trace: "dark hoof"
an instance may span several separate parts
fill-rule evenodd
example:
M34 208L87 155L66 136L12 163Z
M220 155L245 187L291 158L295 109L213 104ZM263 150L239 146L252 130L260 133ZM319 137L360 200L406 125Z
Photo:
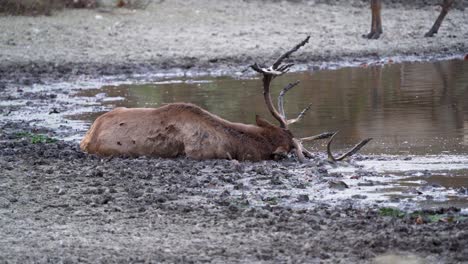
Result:
M377 39L379 38L381 33L377 32L370 32L370 33L366 35L367 34L363 35L364 38L371 39Z
M434 37L434 35L438 32L428 32L423 36L426 37Z

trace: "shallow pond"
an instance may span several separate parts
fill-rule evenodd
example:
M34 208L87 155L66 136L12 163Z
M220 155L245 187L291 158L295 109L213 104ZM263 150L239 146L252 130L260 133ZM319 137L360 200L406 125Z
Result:
M361 187L353 193L382 193L396 201L409 197L423 204L450 204L464 207L468 206L467 196L468 180L468 61L452 60L443 62L390 64L287 74L273 81L273 93L275 97L284 86L299 79L301 83L286 95L286 113L292 118L311 102L313 106L302 122L291 127L296 136L307 136L326 131L340 130L340 135L334 145L335 149L343 149L364 138L373 137L373 141L363 149L362 153L381 156L379 160L357 162L365 168L392 176L391 181L383 186L369 188ZM263 102L261 90L261 79L257 76L248 76L243 78L222 77L192 78L171 78L140 84L109 85L94 89L86 89L74 95L81 98L89 98L109 107L119 106L134 107L154 107L173 102L192 102L226 119L237 122L253 123L255 114L259 114L272 120ZM102 111L69 116L69 118L92 122ZM307 146L315 151L326 151L323 142ZM336 170L352 178L356 171ZM347 181L347 185L353 185L353 181ZM451 191L442 193L442 189Z
M338 191L329 188L326 182L298 191L303 194L310 194L311 198L326 201L340 201L344 199L361 199L365 203L386 203L401 206L418 204L424 206L451 205L468 208L468 61L456 60L450 61L371 65L330 70L290 73L275 79L273 83L273 98L286 85L299 79L301 83L287 94L285 100L286 112L289 118L294 117L311 102L312 106L303 121L290 127L298 138L328 131L341 131L333 145L336 152L348 148L361 139L370 137L375 139L360 151L367 156L354 159L351 165L346 163L328 167L329 173L343 175L340 179L350 187ZM136 76L130 79L122 79L118 77L78 81L72 84L36 85L27 93L17 90L10 90L8 97L16 100L0 103L0 109L5 113L4 118L14 120L27 120L35 124L55 128L69 139L78 141L95 118L116 106L137 107L155 107L174 102L190 102L201 106L209 111L233 122L254 123L255 113L272 120L263 101L260 76L247 73L229 77L197 77L177 73L170 77L166 75ZM325 153L325 141L306 145L315 152ZM305 168L299 167L294 173L298 175L308 175Z

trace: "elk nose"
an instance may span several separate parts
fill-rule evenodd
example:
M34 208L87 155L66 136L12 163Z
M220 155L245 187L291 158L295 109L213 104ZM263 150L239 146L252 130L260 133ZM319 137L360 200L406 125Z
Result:
M273 160L277 161L287 158L287 153L274 153L272 154Z
M288 152L286 150L283 146L280 146L276 148L274 152L273 150L272 156L273 154L273 159L276 160L285 159L283 158L287 157Z

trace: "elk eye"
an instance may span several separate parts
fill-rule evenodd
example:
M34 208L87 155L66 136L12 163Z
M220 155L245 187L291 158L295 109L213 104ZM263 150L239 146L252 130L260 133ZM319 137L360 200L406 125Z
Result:
M287 148L282 146L277 147L275 150L274 150L272 154L275 155L286 156L288 153Z
M278 160L283 159L286 157L287 157L287 153L288 153L285 148L280 146L280 147L277 148L272 154L274 160Z
M278 161L286 158L288 156L284 154L273 154L273 160Z

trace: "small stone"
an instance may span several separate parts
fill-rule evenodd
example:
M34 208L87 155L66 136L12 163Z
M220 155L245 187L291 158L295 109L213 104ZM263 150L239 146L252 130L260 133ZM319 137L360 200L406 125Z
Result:
M230 204L228 207L229 210L234 213L234 212L238 212L239 210L239 208L233 204Z
M351 198L356 199L365 199L368 197L365 195L357 194L352 196L351 197Z
M10 206L10 201L8 199L1 197L0 198L0 209L8 209Z
M367 182L361 182L356 185L360 186L374 186L374 182L370 181L365 181Z
M468 195L468 188L462 187L461 187L457 189L457 193L463 195Z
M103 177L103 172L101 170L97 170L93 172L94 176L95 177Z
M235 184L233 188L235 189L233 190L247 190L248 188L249 187L245 186L242 182L240 183Z
M6 45L12 46L16 46L16 42L12 39L8 39L6 42Z
M282 185L283 183L280 178L279 176L273 176L270 180L270 184L275 185Z
M59 114L60 112L57 108L53 108L49 111L49 115L52 114Z
M297 201L298 202L302 203L307 202L311 201L310 200L309 196L306 194L302 194L298 196Z
M113 197L112 196L110 193L105 193L105 195L104 193L99 201L99 204L106 204L110 202L108 201L111 201Z
M345 182L341 181L329 181L329 187L334 189L343 190L347 188L349 188L349 187Z

